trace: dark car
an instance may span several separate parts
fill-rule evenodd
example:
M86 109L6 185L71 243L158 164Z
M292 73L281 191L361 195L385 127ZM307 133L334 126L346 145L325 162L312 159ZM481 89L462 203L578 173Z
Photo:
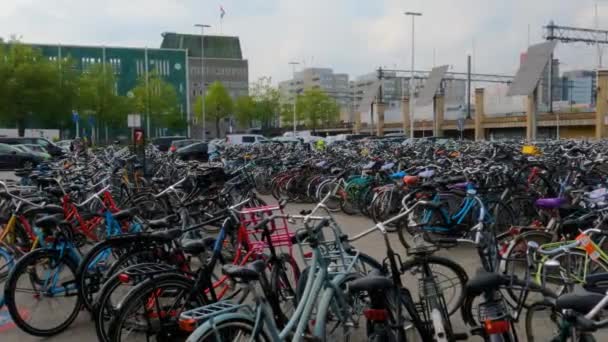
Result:
M173 141L182 140L184 140L188 138L184 136L163 136L165 137L160 137L153 139L153 145L155 145L159 150L163 152L167 152L169 149Z
M45 138L35 137L0 137L0 144L17 145L27 145L29 144L42 146L52 157L61 156L65 153L60 147L51 142Z
M28 167L32 167L38 164L43 161L43 158L33 153L23 152L15 147L5 144L0 143L0 170L12 169Z
M208 144L204 142L198 142L200 143L195 143L178 149L175 153L180 159L185 160L189 160L208 161Z
M172 142L170 147L169 150L170 152L174 152L183 147L193 144L193 143L202 142L202 140L186 139L182 140L177 140Z

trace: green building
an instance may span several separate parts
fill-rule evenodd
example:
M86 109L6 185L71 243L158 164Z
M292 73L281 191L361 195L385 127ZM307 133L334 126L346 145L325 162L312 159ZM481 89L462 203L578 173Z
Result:
M135 87L139 77L143 77L154 70L164 79L174 87L179 97L180 109L184 119L188 118L189 107L188 94L188 64L187 51L182 49L135 48L121 47L91 46L28 44L33 47L41 50L42 54L51 59L59 59L68 57L74 60L76 68L82 71L94 64L103 63L114 70L117 79L116 90L118 95L128 95L129 91ZM159 128L151 127L148 136L166 133ZM125 128L127 123L125 120Z

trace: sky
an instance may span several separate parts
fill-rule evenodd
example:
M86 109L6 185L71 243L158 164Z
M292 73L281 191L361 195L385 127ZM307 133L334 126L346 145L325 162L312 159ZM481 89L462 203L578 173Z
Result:
M543 26L552 20L559 25L594 28L594 4L598 3L599 27L608 30L608 0L222 0L0 0L0 38L15 35L25 42L142 47L160 47L162 32L199 33L193 25L199 23L212 25L207 33L239 36L244 57L249 60L249 76L251 82L262 76L271 76L274 83L291 77L290 61L300 62L299 67L331 67L336 72L347 73L352 77L371 72L379 67L406 69L411 68L411 18L404 15L405 11L423 12L415 21L415 69L429 70L435 65L449 64L452 71L466 71L466 55L473 54L473 72L514 75L519 64L519 55L530 44L542 42ZM559 44L555 51L562 70L593 68L597 65L596 48L582 44ZM220 25L220 5L225 9L226 15Z

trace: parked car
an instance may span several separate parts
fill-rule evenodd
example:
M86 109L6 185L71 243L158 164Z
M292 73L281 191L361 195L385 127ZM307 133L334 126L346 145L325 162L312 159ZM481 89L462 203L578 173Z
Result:
M61 148L64 152L64 153L68 153L70 150L70 146L72 142L72 140L62 140L57 142L54 144Z
M0 143L0 168L5 170L10 169L22 168L35 166L43 161L42 157L30 152L24 152L14 146L9 145Z
M205 162L208 161L209 156L208 149L208 144L205 142L196 142L198 143L191 144L180 148L176 150L175 155L179 157L180 159L185 160L196 160Z
M14 147L19 149L23 152L27 153L31 153L35 154L39 156L44 160L51 160L52 156L42 147L38 145L29 144L25 144L23 145L11 145Z
M186 139L182 140L176 140L172 142L170 148L169 147L169 152L173 152L177 151L180 148L193 144L193 143L202 142L201 140L189 139Z
M230 134L226 136L226 143L236 145L248 145L265 141L268 141L268 139L262 135L252 134Z
M162 137L154 138L152 144L157 147L160 151L164 152L168 151L173 141L175 141L187 139L187 137L183 136L166 136Z
M46 150L52 157L61 156L65 153L60 147L51 142L45 138L35 137L16 137L12 138L6 137L0 137L0 143L5 144L11 145L32 144L41 146L46 149Z

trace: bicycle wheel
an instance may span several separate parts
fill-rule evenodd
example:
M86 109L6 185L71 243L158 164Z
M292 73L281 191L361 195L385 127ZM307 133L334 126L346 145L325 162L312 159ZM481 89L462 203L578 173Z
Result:
M187 333L179 329L178 322L179 316L183 311L196 308L207 304L201 293L195 293L190 297L194 284L194 280L186 278L179 274L164 274L160 276L146 280L133 288L120 304L118 313L111 322L109 332L110 340L115 342L124 341L148 341L151 336L155 336L157 341L171 341L187 337Z
M553 238L552 233L540 230L535 230L526 232L518 236L509 243L506 250L502 254L502 262L501 269L504 274L517 277L519 279L525 279L527 271L529 273L527 257L528 242L533 241L541 245L551 242ZM510 306L514 307L519 300L522 292L510 287L504 290L508 295L508 302ZM529 292L527 300L522 304L527 308L532 303L542 299L542 295L534 292Z
M254 332L254 322L239 318L228 319L217 322L217 318L222 316L216 318L215 324L211 325L204 324L195 330L188 338L187 342L223 342L242 341L271 342L272 340L263 328L256 336L252 336Z
M118 313L118 306L133 288L137 285L130 282L125 283L121 282L119 277L121 273L125 272L130 269L139 267L142 264L134 265L123 269L123 272L112 274L109 278L103 285L93 305L92 318L95 324L95 329L99 342L110 342L109 331L109 326L111 322Z
M570 281L576 284L584 284L586 277L593 274L608 273L608 263L601 259L594 260L589 257L584 250L576 249L565 253L561 253L551 257L550 259L559 262L559 267L551 267L544 263L540 264L538 272L540 272L541 285L551 290L558 295L564 292L565 286L565 279L569 273Z
M76 284L78 284L78 294L84 305L87 310L91 312L93 305L93 296L100 289L107 277L107 272L119 258L121 248L127 248L128 245L121 246L117 245L115 241L110 241L106 240L98 243L86 254L79 264L76 273Z
M348 290L348 282L352 281L362 276L355 274L348 274L336 284L331 287L327 287L317 298L317 304L315 305L316 315L313 311L311 318L314 318L313 325L313 333L315 337L322 341L337 341L341 340L348 341L351 335L358 326L363 312L364 307L368 306L360 295L350 294Z
M420 295L418 292L418 283L424 274L423 269L428 266L434 276L436 283L443 295L450 316L454 314L462 306L466 293L465 288L468 278L466 271L458 264L449 259L443 257L432 255L406 260L402 266L402 279L404 286L412 291L412 295L415 298ZM405 276L408 273L415 277Z
M335 212L340 210L340 206L342 201L342 197L340 197L339 193L339 189L335 189L341 185L333 181L326 181L321 184L317 191L318 195L317 196L317 202L323 200L327 194L331 192L333 194L326 200L325 204L331 212ZM334 191L336 191L334 195Z
M561 332L561 313L554 306L544 302L536 302L529 306L525 318L526 340L529 342L552 341L557 337L559 337Z
M273 293L277 295L284 317L291 317L295 310L297 303L296 289L300 275L300 271L296 261L288 254L283 254L278 257L279 259L276 263L272 265L271 278L271 285Z
M4 289L4 284L8 276L10 271L14 268L15 262L12 253L8 250L0 246L0 289ZM3 291L0 291L0 308L4 307L4 296Z
M10 274L5 285L5 302L12 319L17 326L30 335L45 337L55 335L65 330L74 320L77 316L81 305L76 286L76 272L77 264L73 259L67 256L67 252L63 253L57 250L41 249L27 254L15 264L14 270Z

